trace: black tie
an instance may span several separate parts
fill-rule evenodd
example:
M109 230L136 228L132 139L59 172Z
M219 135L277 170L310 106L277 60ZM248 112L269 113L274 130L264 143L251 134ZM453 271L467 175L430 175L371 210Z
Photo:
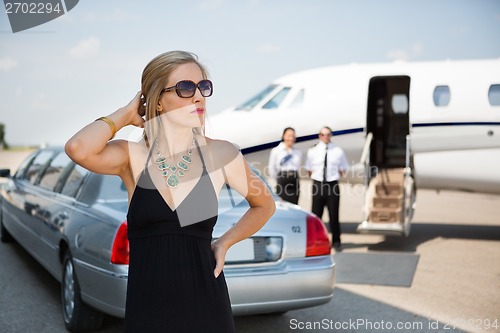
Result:
M327 165L328 151L328 147L327 145L325 152L324 164L323 173L323 182L326 182L327 180Z

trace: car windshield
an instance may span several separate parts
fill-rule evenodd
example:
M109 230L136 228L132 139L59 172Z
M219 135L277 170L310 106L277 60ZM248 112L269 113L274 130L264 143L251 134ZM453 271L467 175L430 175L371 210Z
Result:
M275 89L277 85L270 85L258 94L236 108L235 111L248 111L252 109L269 94Z

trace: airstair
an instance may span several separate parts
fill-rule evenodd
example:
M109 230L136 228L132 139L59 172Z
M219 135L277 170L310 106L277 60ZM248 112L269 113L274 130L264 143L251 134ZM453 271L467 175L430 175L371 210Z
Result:
M357 231L361 233L392 235L401 235L408 236L410 231L410 226L415 206L415 187L410 160L411 153L410 148L410 135L406 137L405 167L385 167L375 166L370 164L370 145L372 141L372 133L369 133L366 139L361 161L365 166L365 193L363 213L364 221L358 226Z

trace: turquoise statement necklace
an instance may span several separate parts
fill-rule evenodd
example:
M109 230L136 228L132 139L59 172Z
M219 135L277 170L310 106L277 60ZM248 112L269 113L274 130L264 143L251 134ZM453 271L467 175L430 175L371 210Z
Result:
M195 141L194 137L190 148L188 149L186 154L181 156L181 160L175 164L175 161L173 164L169 164L165 156L164 157L159 148L158 139L156 142L157 156L155 161L168 187L175 188L179 186L180 181L180 177L183 177L189 169L188 165L192 163L192 153Z

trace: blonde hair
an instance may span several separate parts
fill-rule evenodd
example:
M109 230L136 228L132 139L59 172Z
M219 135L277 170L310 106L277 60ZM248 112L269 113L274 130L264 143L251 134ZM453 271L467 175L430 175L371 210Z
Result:
M145 117L147 125L144 130L144 140L149 147L150 139L155 140L160 130L161 122L152 120L160 115L157 109L162 89L167 85L171 73L179 66L188 63L193 63L197 64L201 71L204 79L208 79L208 73L205 67L199 62L196 54L184 51L170 51L161 54L152 59L146 66L143 71L141 81L141 90L146 104L145 111ZM197 129L198 133L203 130Z

